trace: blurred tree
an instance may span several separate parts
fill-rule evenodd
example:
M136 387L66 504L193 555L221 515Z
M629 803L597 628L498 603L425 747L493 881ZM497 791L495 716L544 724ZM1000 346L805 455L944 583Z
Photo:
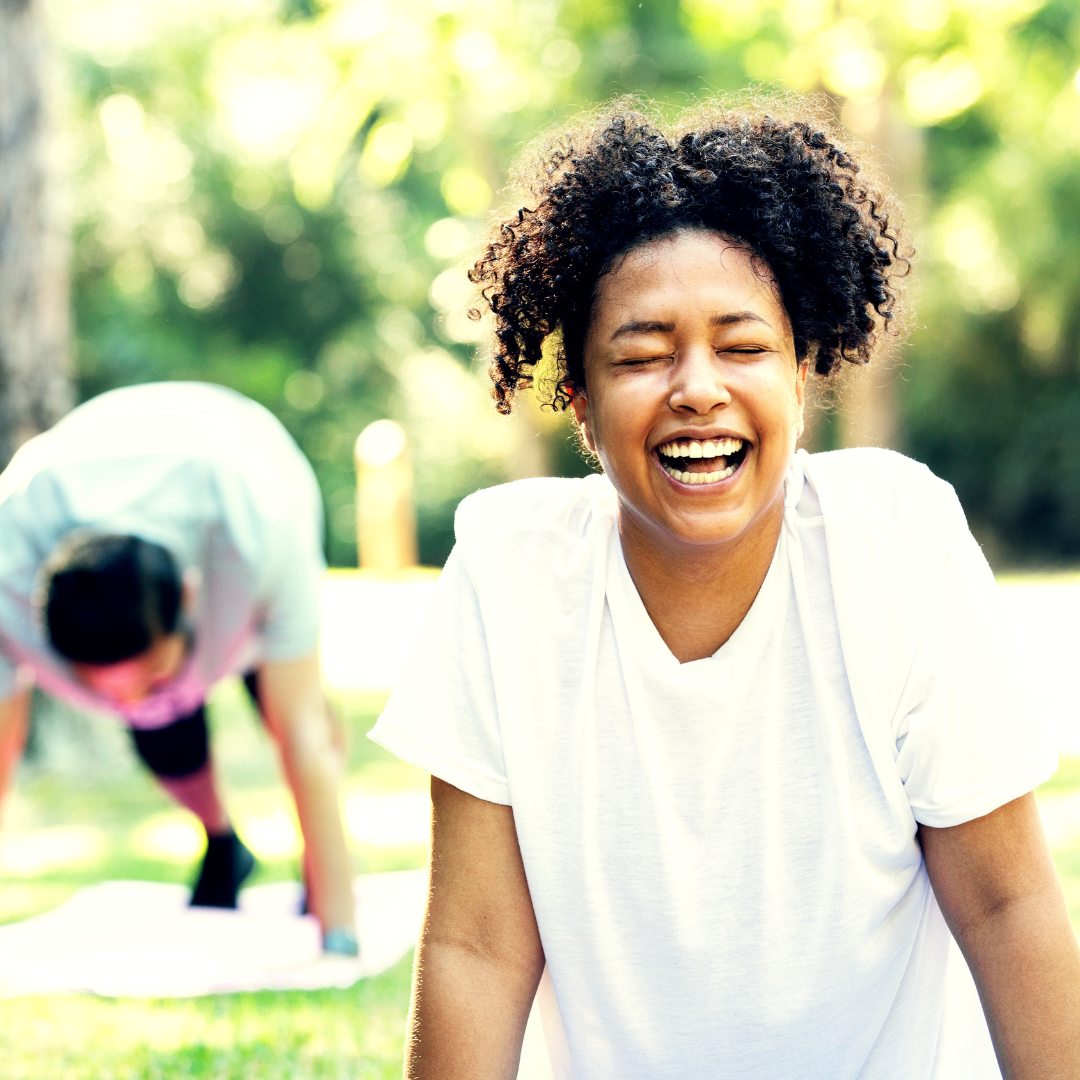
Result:
M920 324L869 439L895 442L953 481L977 526L1015 556L1072 557L1080 552L1080 468L1070 450L1080 439L1073 402L1080 400L1080 271L1074 239L1080 207L1080 98L1073 79L1080 60L1080 29L1074 0L681 0L409 0L236 0L68 0L64 19L73 65L72 131L79 163L75 284L80 392L85 395L122 382L169 377L209 378L235 386L277 411L312 458L327 498L330 558L350 562L355 524L350 455L355 434L383 414L402 421L414 441L422 560L440 562L450 546L453 506L474 487L537 470L585 471L562 422L533 410L506 424L488 414L477 352L486 327L468 322L465 268L520 145L562 115L620 92L645 93L672 110L699 96L745 88L822 90L848 128L872 144L904 197L922 254ZM853 439L847 413L820 425L824 445Z
M0 467L4 466L21 443L51 425L70 405L67 354L68 305L66 240L58 206L49 97L51 68L41 0L0 0Z

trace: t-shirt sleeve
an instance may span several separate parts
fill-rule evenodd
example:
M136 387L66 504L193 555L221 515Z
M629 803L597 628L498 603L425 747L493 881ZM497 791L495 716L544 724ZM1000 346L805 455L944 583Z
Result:
M1057 759L1043 718L1033 710L1009 626L993 574L955 504L955 519L945 538L946 563L904 686L894 728L898 749L898 767L913 814L918 822L933 827L948 827L978 818L1032 790L1056 771Z
M479 597L458 549L454 549L443 571L424 623L386 707L369 737L398 757L485 801L507 805L511 802L505 770L494 683Z
M262 627L263 655L267 661L286 661L309 656L317 650L320 630L320 591L325 564L321 552L298 550L292 565L285 567L279 576L273 594L267 607Z
M320 632L320 593L326 565L322 549L321 506L316 493L309 504L300 500L291 518L276 522L273 528L271 584L261 626L264 658L269 661L286 661L309 656L317 650Z

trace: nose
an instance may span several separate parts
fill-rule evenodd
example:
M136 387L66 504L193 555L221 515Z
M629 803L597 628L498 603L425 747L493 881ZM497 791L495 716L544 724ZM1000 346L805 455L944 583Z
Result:
M731 397L724 376L723 365L719 362L711 348L695 347L679 353L670 369L671 377L669 404L672 409L679 412L706 415L730 403Z

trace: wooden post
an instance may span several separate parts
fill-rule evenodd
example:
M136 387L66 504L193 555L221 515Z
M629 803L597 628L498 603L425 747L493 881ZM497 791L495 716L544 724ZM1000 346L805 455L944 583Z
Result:
M406 432L395 421L383 419L368 425L358 437L355 446L355 462L357 478L357 533L360 568L393 571L417 565L416 521L413 500L413 478Z

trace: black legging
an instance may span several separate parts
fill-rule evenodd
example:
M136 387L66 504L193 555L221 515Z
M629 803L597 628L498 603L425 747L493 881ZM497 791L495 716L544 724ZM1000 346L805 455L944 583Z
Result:
M146 730L130 729L136 753L149 769L158 776L168 778L180 778L199 771L206 765L209 755L209 743L205 705L200 705L197 709L161 728ZM259 703L256 672L252 671L243 676L244 686L258 709Z

